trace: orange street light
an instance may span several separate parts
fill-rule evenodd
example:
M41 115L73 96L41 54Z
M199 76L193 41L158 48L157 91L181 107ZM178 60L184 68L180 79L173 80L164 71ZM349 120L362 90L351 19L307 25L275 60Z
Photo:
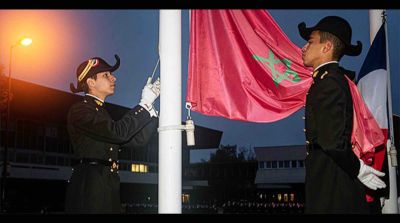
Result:
M24 46L28 46L32 44L32 39L27 37L23 38L19 41L20 44Z

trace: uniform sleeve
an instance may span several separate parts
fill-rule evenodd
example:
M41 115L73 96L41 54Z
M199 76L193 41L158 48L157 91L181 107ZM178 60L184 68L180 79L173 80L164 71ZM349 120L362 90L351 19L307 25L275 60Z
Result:
M87 104L79 104L81 105L72 107L68 116L68 123L74 127L79 133L98 140L114 144L122 144L128 141L138 133L145 125L151 121L150 114L145 109L140 106L137 106L127 112L120 120L116 121L112 120L108 114L98 111L93 107Z
M151 121L142 128L140 132L139 132L130 140L125 144L122 146L127 147L139 147L147 145L153 134L156 132L158 124L158 118L153 117Z
M355 178L358 174L360 165L357 157L352 150L350 138L345 132L345 128L346 116L353 114L346 114L348 104L347 100L352 100L348 98L337 80L327 77L319 83L318 90L317 101L318 105L315 112L317 125L317 136L318 144L322 147L323 151L329 155L337 164L353 178Z

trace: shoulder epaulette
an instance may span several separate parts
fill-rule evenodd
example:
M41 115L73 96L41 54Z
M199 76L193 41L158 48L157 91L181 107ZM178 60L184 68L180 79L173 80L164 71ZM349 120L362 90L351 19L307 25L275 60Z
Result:
M321 75L320 79L323 79L328 73L328 71L326 71Z

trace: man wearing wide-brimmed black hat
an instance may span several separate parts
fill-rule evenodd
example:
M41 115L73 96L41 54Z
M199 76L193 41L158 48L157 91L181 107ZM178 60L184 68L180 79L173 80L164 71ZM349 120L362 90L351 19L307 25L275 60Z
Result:
M119 57L115 55L117 61L115 65L111 67L103 58L96 57L86 60L77 67L77 88L71 83L70 88L73 93L84 92L85 94L82 100L71 107L68 114L68 129L75 158L73 165L73 172L68 185L65 206L66 213L120 213L121 208L120 199L120 182L118 174L118 154L120 146L128 143L132 145L141 145L147 142L156 129L157 123L157 112L152 104L158 97L160 93L160 84L159 79L152 84L149 80L142 91L142 96L139 105L130 110L119 120L113 120L105 108L104 102L106 97L113 94L116 84L116 77L111 73L118 69L120 62Z
M358 40L356 45L351 44L352 28L345 19L335 16L327 16L319 21L314 27L307 28L304 22L299 24L298 28L301 36L308 42L302 49L302 57L304 65L313 68L313 82L306 97L305 118L305 131L307 148L305 190L305 213L350 213L357 214L370 213L366 200L365 186L374 190L385 187L384 182L378 177L384 174L364 164L362 160L357 157L352 150L351 138L353 125L353 106L351 93L345 75L350 73L339 66L338 62L344 55L355 56L361 54L362 44Z

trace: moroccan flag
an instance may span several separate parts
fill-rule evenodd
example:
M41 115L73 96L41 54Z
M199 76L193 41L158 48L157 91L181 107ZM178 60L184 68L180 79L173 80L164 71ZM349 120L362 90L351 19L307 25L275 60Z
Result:
M382 131L386 141L388 137L388 125L387 102L387 82L388 74L387 76L386 49L386 38L384 24L382 24L374 39L359 73L357 80L357 86L364 100L379 126ZM378 170L382 170L384 160L386 153L386 143L380 149L376 149L373 155L365 158L371 158L365 162Z
M272 122L285 118L301 108L305 104L306 94L312 82L311 71L303 66L300 49L290 41L273 19L265 10L191 10L191 25L189 59L189 69L187 95L187 102L191 102L192 110L207 115L224 117L231 119L255 122Z
M266 10L191 10L191 27L189 53L189 65L187 95L186 101L191 104L192 110L203 114L253 122L272 122L285 118L305 105L306 94L312 82L311 70L303 66L301 49L291 42ZM354 84L349 80L353 97L354 106L362 106L355 109L355 120L357 124L353 130L352 141L355 146L353 150L358 157L374 151L374 145L383 144L383 138L374 118L370 115Z

